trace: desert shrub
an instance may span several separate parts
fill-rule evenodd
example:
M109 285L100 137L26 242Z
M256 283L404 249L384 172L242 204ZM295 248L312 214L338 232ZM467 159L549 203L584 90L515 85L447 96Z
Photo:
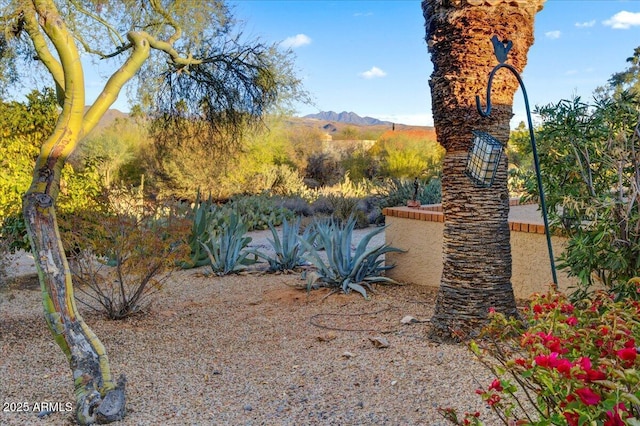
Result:
M225 275L244 271L248 265L256 263L255 253L247 249L248 244L251 242L252 238L245 235L248 231L248 227L243 221L240 215L234 211L224 220L222 220L209 229L209 240L200 242L209 258L209 264L215 275ZM252 254L254 258L249 258Z
M131 117L116 118L109 126L97 129L90 133L88 137L82 140L78 148L72 155L70 162L80 171L85 164L91 164L101 177L103 186L109 187L113 184L133 185L138 183L144 173L144 153L148 151L150 143L147 133L147 127L145 121L137 119L135 115Z
M338 182L342 177L344 173L340 166L338 159L327 153L319 152L311 155L308 159L305 174L306 177L315 181L320 186L329 186Z
M640 301L615 302L607 293L600 292L573 305L565 295L553 293L533 296L529 307L524 311L522 320L506 317L500 313L490 312L491 323L482 333L481 340L471 343L470 348L478 358L496 377L489 385L476 391L506 425L518 424L543 425L640 425L640 380L637 344L640 338L640 323L636 320L640 309ZM443 409L442 414L454 424L484 424L476 413L459 414L450 409ZM639 281L630 282L636 289Z
M407 200L413 199L415 191L414 179L385 179L379 183L379 187L378 191L379 197L379 206L382 208L406 205ZM441 181L437 178L427 180L423 179L418 179L418 190L416 199L423 205L432 204L437 204L441 202Z
M568 237L567 246L560 257L558 267L579 279L576 298L586 297L596 283L616 292L616 287L634 277L640 267L640 175L640 136L638 118L640 98L627 92L622 92L615 96L596 98L593 104L583 103L579 97L543 107L537 110L543 123L536 133L549 216L552 225ZM538 192L532 172L527 182L527 191L535 197Z
M314 215L318 215L327 216L332 215L334 211L334 207L333 204L327 196L319 196L311 205L311 207Z
M280 207L290 211L296 216L309 216L313 215L312 201L306 199L298 196L288 196L284 197L278 197L275 199L276 205ZM318 197L314 195L313 201Z
M346 221L351 218L355 218L355 228L366 228L369 224L368 218L366 212L361 209L360 198L345 196L338 194L329 194L325 197L331 207L332 216L339 221Z
M356 219L352 217L345 221L340 221L333 218L316 222L313 227L314 241L301 240L308 252L303 257L315 267L316 271L307 275L308 290L315 286L327 286L346 293L355 290L367 298L367 289L372 290L371 283L396 283L391 279L382 275L385 271L391 269L393 265L384 265L384 259L380 259L385 253L394 252L403 252L400 249L384 244L371 248L367 247L373 237L382 232L385 228L377 228L365 235L359 243L354 251L352 251L353 233L356 223ZM319 252L322 248L326 253L326 261L321 257Z
M356 180L366 179L371 180L379 175L381 171L381 167L380 160L370 155L368 151L361 149L359 149L344 158L342 158L340 164L342 169L349 173L350 177Z
M136 200L136 197L119 197L117 203L114 197L107 201L108 211L97 219L93 218L76 220L72 231L68 231L65 236L67 245L75 248L70 263L72 275L77 285L77 298L80 303L91 309L104 313L109 319L122 319L142 311L152 302L152 296L161 290L163 284L170 276L175 262L186 255L186 246L182 243L186 229L186 222L179 218L164 206L148 203L141 205L136 202L126 206L127 201Z
M228 217L231 213L235 212L241 216L242 220L247 226L249 230L267 230L270 223L276 226L281 225L284 219L290 219L294 216L291 211L279 205L277 197L273 197L267 193L255 195L234 197L230 202L221 206L214 210L214 215L221 217Z
M31 250L22 216L22 197L31 184L35 163L40 147L46 138L53 130L58 114L56 95L52 89L41 92L35 91L27 95L27 103L12 102L6 103L0 101L0 120L3 124L0 134L0 238L12 241L9 248L12 252L19 249ZM59 222L63 221L65 216L74 214L91 207L101 192L100 176L91 166L76 171L70 164L66 164L61 172L60 193L57 203Z
M311 192L304 182L298 172L287 165L267 165L251 179L251 186L252 192L259 193L267 192L270 194L278 196L296 196L309 199L312 198Z
M422 130L400 130L396 131L388 131L382 134L374 146L369 150L369 154L375 158L379 158L381 165L380 176L394 178L411 178L418 176L428 179L439 175L441 171L441 164L444 157L444 149L437 143L435 133Z

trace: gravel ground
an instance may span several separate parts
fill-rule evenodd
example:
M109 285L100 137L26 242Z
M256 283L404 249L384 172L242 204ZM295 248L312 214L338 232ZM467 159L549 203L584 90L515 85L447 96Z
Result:
M105 344L114 376L127 374L127 416L122 425L445 425L436 408L453 407L461 411L482 412L487 424L499 424L473 390L490 382L490 374L474 360L467 347L432 343L427 337L435 294L432 290L415 285L380 286L368 302L358 294L328 296L326 288L307 293L292 287L300 284L299 275L268 275L254 274L220 277L205 277L206 268L177 272L147 313L117 323L90 312L83 312L84 319ZM0 289L0 401L3 405L0 420L1 425L73 425L72 412L63 410L73 401L73 383L65 357L53 341L43 319L37 280L30 274L15 280L9 288ZM40 419L34 403L58 403L62 409ZM399 321L407 314L425 322L404 325ZM374 339L386 338L389 347L377 348ZM14 412L17 406L27 407L29 412Z

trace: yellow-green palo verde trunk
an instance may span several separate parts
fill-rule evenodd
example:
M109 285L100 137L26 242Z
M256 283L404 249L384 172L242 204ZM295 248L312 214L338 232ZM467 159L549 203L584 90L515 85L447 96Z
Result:
M83 71L79 54L72 37L51 0L33 0L31 4L25 3L24 13L27 26L40 60L50 71L62 96L62 111L53 133L44 143L36 163L32 183L23 198L23 212L41 286L45 318L56 342L68 358L74 379L76 406L76 418L79 424L107 423L122 419L125 414L124 375L119 379L117 384L113 381L105 348L80 315L75 302L72 278L61 240L56 219L55 207L60 187L60 175L66 161L84 135L90 131L117 97L121 88L135 73L149 56L150 44L144 33L130 33L129 38L133 46L131 56L107 83L101 95L88 111L84 112L85 98ZM57 51L59 62L47 48L41 29Z

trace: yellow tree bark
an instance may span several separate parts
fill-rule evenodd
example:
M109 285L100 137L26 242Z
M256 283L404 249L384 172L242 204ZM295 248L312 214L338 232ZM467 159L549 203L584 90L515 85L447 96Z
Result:
M143 35L131 34L130 39L134 45L131 56L108 82L103 93L85 114L85 92L83 71L79 54L72 37L51 0L36 0L31 3L25 2L23 11L28 33L33 41L39 58L50 71L56 82L62 110L53 133L42 146L34 171L33 182L23 198L23 211L41 286L46 321L57 343L68 358L74 379L77 421L81 424L106 423L121 419L125 413L124 375L115 383L112 377L105 348L79 314L75 302L71 275L58 230L55 207L60 187L61 172L66 161L84 135L88 133L117 98L122 85L132 78L149 54L149 43ZM45 36L55 48L58 59L49 51Z

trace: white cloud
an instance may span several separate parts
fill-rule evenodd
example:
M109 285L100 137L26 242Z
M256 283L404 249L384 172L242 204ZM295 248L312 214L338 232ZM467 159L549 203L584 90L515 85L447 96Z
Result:
M594 26L596 22L595 20L590 20L592 21L580 22L576 22L575 25L576 27L581 28L587 28L592 27Z
M573 70L569 70L565 72L565 75L574 75L578 74L578 70L572 69Z
M360 76L366 79L370 79L384 77L387 75L386 72L381 69L377 67L374 66L369 70L361 73Z
M561 34L562 33L558 30L553 30L555 31L550 31L545 33L545 36L550 39L556 39L560 38Z
M362 17L373 16L373 13L371 12L358 12L353 14L354 17Z
M298 34L287 38L279 44L284 48L295 48L310 44L313 40L305 34Z
M640 12L635 13L626 11L622 11L615 14L614 16L607 20L603 21L604 25L612 27L614 29L628 29L634 26L640 26Z

